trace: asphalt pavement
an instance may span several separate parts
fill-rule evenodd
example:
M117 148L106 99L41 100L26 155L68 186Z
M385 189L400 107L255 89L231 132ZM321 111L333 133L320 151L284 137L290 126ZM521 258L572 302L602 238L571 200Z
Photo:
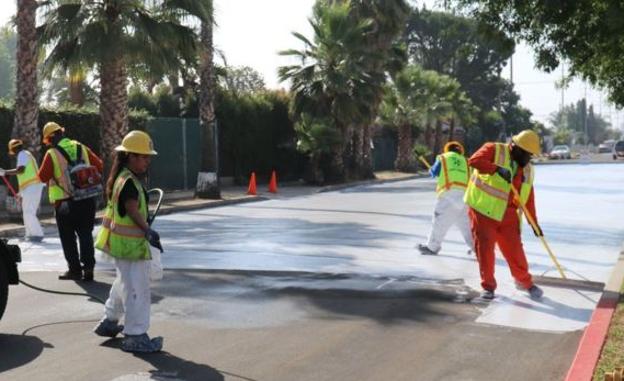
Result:
M166 279L154 287L152 334L165 336L164 354L138 357L120 352L118 340L104 342L89 331L102 314L102 306L85 298L40 294L20 286L12 288L7 312L0 325L0 377L15 380L73 379L80 380L214 380L542 380L563 378L600 293L545 287L545 299L532 301L525 292L516 290L503 258L497 259L498 297L490 304L478 301L479 282L477 263L468 254L458 231L451 229L439 257L422 257L413 247L427 238L435 198L433 180L421 179L402 182L360 186L319 194L315 193L252 203L161 216L154 225L163 238ZM621 200L624 167L605 164L539 166L536 171L537 216L549 242L570 277L606 282L618 257L624 230L618 221L624 210ZM24 279L53 288L80 289L80 284L57 282L54 275L65 268L57 238L49 237L40 245L23 245L24 263L20 266ZM556 276L556 269L526 224L522 236L533 273ZM104 297L112 280L111 265L100 261L96 275L98 282L88 288Z

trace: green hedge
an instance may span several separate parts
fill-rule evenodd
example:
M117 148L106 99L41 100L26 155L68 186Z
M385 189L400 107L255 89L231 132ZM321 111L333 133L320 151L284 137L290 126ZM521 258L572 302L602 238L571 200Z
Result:
M48 121L53 121L65 128L67 136L83 143L99 154L100 152L100 140L99 115L96 109L84 108L76 108L46 109L44 108L40 110L38 123L40 131ZM3 168L11 168L16 163L8 156L7 149L7 144L11 137L14 121L14 112L13 108L5 105L0 105L0 166ZM132 112L130 118L130 128L145 130L148 117L145 113ZM42 144L42 153L45 148Z
M219 125L220 145L220 169L223 176L233 176L238 183L245 183L249 179L250 172L255 171L260 182L268 181L271 171L276 170L280 180L295 180L302 177L305 169L307 158L296 150L296 137L292 121L289 116L289 99L286 93L275 91L269 91L261 93L241 95L237 96L227 92L220 92L217 97L216 108L216 114Z
M294 180L302 178L308 158L296 150L296 136L293 124L289 116L289 97L286 92L269 90L253 93L245 93L237 95L219 88L216 95L216 116L219 126L220 170L221 176L233 176L238 183L246 183L252 171L256 172L259 181L267 181L272 170L276 170L280 180ZM197 97L192 95L185 99L184 109L176 108L180 103L176 95L167 93L165 87L160 87L155 95L151 95L137 88L131 89L129 97L129 107L149 112L153 117L174 117L199 118Z

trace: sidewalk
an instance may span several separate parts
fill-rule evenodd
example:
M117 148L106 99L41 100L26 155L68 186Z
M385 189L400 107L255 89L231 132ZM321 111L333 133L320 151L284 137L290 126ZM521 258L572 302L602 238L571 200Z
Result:
M158 215L163 215L178 212L243 203L261 201L271 199L285 199L304 196L325 191L334 191L360 185L406 180L424 176L422 175L389 171L376 172L376 179L327 186L323 187L306 185L295 182L283 184L279 184L278 193L274 194L265 190L266 184L260 184L258 194L254 196L247 195L247 186L226 186L221 188L221 199L217 200L198 199L194 197L194 190L166 192ZM11 238L22 237L24 233L23 224L16 222L0 222L0 238ZM56 235L56 223L52 209L49 205L42 207L44 213L40 212L40 221L47 235L51 234ZM100 223L104 212L102 208L96 215L96 224ZM155 207L155 201L150 204Z

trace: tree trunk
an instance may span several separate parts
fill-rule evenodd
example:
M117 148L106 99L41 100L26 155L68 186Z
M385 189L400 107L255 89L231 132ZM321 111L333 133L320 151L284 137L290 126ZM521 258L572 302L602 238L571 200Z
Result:
M68 76L68 83L69 99L70 103L79 107L83 106L85 102L84 87L86 74L86 70L81 67L75 67L69 69Z
M344 182L346 179L345 173L344 152L344 144L338 144L333 147L332 146L330 162L326 171L326 180L331 183L337 183Z
M124 61L122 57L110 57L101 63L100 98L100 126L101 140L100 155L104 161L105 165L105 174L107 174L114 156L114 148L121 143L122 139L129 132L128 111L127 76Z
M14 126L11 137L22 139L26 148L38 157L41 139L38 126L38 111L37 60L36 16L37 0L17 0L17 28L18 36L16 57L17 55L16 96Z
M84 105L85 99L83 88L84 81L78 80L70 77L68 82L69 88L69 100L71 104L81 107Z
M398 138L397 157L395 163L395 170L403 172L409 172L414 170L414 164L412 151L413 143L412 132L412 128L410 124L405 124L398 127Z
M433 157L434 157L439 154L441 142L441 134L442 124L439 118L436 122L434 137L434 139L432 149Z
M218 138L216 128L214 105L215 91L216 80L215 82L213 59L214 50L213 43L213 26L212 21L202 23L201 28L200 85L199 109L200 119L200 125L202 129L202 153L201 168L198 174L196 189L196 197L203 198L217 199L221 198L218 175Z
M362 153L361 172L363 179L369 179L374 178L374 174L373 155L371 146L372 132L374 126L370 125L366 125L363 130L362 149Z
M424 145L430 150L432 150L431 139L432 130L431 128L431 124L428 120L426 123L424 134Z
M455 120L455 117L452 117L450 121L449 136L448 140L451 141L454 139Z

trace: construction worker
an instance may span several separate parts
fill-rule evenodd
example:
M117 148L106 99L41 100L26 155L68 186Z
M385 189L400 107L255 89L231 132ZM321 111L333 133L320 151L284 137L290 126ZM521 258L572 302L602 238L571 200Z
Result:
M512 137L511 143L486 143L469 159L468 164L474 169L465 196L465 201L469 207L469 213L476 254L479 264L483 299L489 300L493 299L497 284L494 276L495 262L495 245L497 244L507 262L518 287L527 290L532 298L540 298L544 292L533 283L531 275L528 270L528 264L521 240L521 216L519 212L519 202L525 204L537 223L535 208L533 182L534 170L530 162L531 156L540 154L540 141L538 135L531 130L525 130ZM520 194L522 200L517 200L511 190L512 185ZM542 236L541 228L536 224L534 230L536 236Z
M92 281L95 262L92 231L93 233L96 209L96 198L89 198L77 201L72 199L70 180L68 171L69 161L76 161L80 155L83 161L96 167L98 171L102 172L103 166L102 160L83 144L65 137L64 130L61 126L54 122L48 122L43 128L43 142L49 147L43 159L38 175L42 182L48 183L49 191L49 200L54 205L56 222L65 258L68 265L68 270L57 277L62 280L79 280ZM75 240L77 235L79 243L80 250ZM83 151L79 155L78 147Z
M150 245L162 250L158 233L151 229L148 223L148 202L147 193L142 181L149 166L152 155L158 154L154 151L152 141L148 134L141 131L132 131L125 136L120 146L116 147L117 152L106 187L108 202L106 212L101 229L96 237L96 247L114 258L117 271L117 276L111 288L109 297L105 305L105 315L93 331L99 336L114 337L123 330L124 338L121 349L130 352L156 352L162 349L163 337L150 338L147 334L150 322ZM118 323L125 313L124 326Z
M430 171L431 177L437 177L437 185L436 190L438 197L435 205L431 231L426 244L419 244L418 248L423 255L437 255L441 248L442 241L452 225L457 225L469 249L468 254L472 253L473 243L467 211L467 207L463 200L469 177L468 166L464 153L464 148L460 142L450 141L444 146L444 153L438 156Z
M18 179L19 189L19 198L21 198L21 203L25 233L24 240L32 242L41 242L44 236L43 230L37 217L37 213L41 199L41 195L44 185L37 176L38 166L34 156L27 150L23 148L23 141L19 139L11 139L8 144L8 151L11 156L17 156L17 161L16 168L8 170L0 169L0 176L16 175Z

